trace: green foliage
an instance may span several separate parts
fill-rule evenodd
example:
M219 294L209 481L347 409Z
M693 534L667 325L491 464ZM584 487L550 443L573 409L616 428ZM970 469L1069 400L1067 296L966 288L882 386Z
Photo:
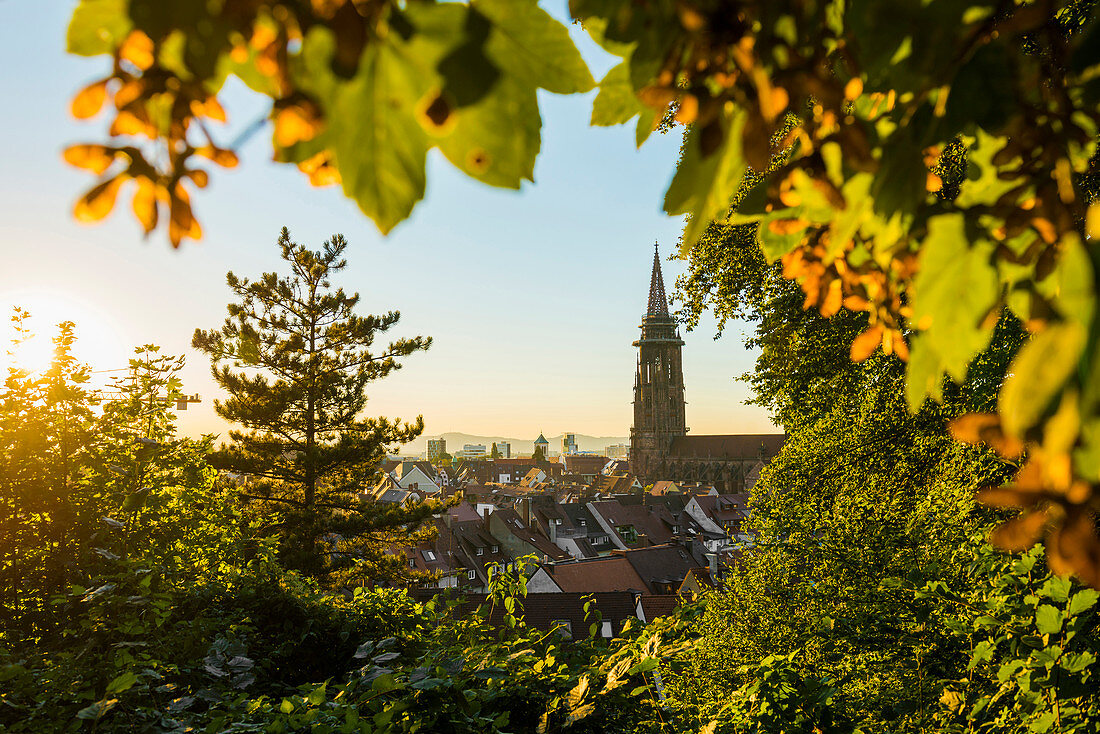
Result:
M233 443L219 452L218 465L242 476L246 493L260 515L280 512L284 563L316 575L338 572L341 578L379 579L399 575L399 563L383 552L440 507L436 502L424 502L414 508L371 505L359 496L374 482L388 447L412 440L424 429L421 417L414 423L361 417L367 401L366 385L400 368L399 358L430 347L431 338L400 338L381 350L373 349L374 339L397 324L399 312L364 316L354 313L359 297L333 285L331 278L345 268L346 239L336 234L317 253L291 241L289 232L284 227L279 238L280 255L290 268L289 276L267 273L254 282L229 273L226 280L239 301L228 305L229 316L220 330L196 330L192 345L211 357L214 379L230 394L228 400L214 402L218 415L247 429L230 431Z
M1095 731L1100 718L1100 697L1096 693L1097 659L1100 649L1097 636L1096 591L1050 573L1043 566L1041 545L1018 557L1006 559L982 543L969 566L964 590L932 583L916 590L916 598L934 598L941 604L941 623L970 653L964 672L957 679L943 681L936 727L943 731L1008 731L1055 732Z

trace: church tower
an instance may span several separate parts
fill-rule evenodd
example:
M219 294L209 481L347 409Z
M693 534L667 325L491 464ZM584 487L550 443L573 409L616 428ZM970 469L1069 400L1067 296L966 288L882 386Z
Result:
M632 471L642 477L649 477L661 468L661 464L668 455L673 439L686 435L684 391L681 350L684 343L680 338L676 321L669 313L656 243L647 309L641 325L641 338L632 344L639 349L634 395L634 424L631 430L630 458Z

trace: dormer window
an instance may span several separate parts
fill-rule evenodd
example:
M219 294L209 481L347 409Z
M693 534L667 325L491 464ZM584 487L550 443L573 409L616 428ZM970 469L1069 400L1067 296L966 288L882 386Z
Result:
M434 552L430 550L421 551L423 556L425 560L433 563L436 559Z
M476 571L472 569L467 572L467 576L468 580L476 580Z
M499 546L495 545L494 545L491 552L494 554L499 553Z
M484 553L484 548L482 547L477 547L476 551L476 555L481 557Z

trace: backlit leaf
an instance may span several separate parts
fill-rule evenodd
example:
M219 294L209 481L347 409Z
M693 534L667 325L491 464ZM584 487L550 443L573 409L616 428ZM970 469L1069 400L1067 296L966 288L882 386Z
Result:
M107 86L108 80L104 79L93 83L85 87L73 98L70 109L73 116L78 119L84 119L91 118L99 112L106 99Z
M1000 393L999 410L1005 428L1010 434L1018 436L1035 424L1047 409L1066 381L1075 372L1084 340L1083 330L1077 323L1057 323L1036 334L1020 351L1010 367L1010 375Z
M65 161L74 166L89 170L98 175L106 171L115 160L115 151L107 146L91 144L82 144L68 147L63 154Z
M513 77L527 88L539 87L558 94L569 94L589 91L595 84L586 64L570 38L568 30L539 6L535 0L473 0L472 6L491 21L492 29L486 44L486 53L502 72Z
M113 210L120 186L128 179L124 174L119 174L104 182L97 185L87 192L77 203L74 208L74 217L79 221L88 223L98 221L106 217Z
M130 32L132 23L127 12L129 0L81 0L74 10L67 30L67 49L69 53L84 56L91 56L113 52Z
M690 247L713 220L724 217L747 169L741 148L741 134L746 118L746 113L737 110L707 126L694 126L685 137L683 155L674 177L666 193L664 207L666 212L673 215L690 214L690 219L684 231L684 247ZM719 146L708 154L704 150L706 138L719 135Z

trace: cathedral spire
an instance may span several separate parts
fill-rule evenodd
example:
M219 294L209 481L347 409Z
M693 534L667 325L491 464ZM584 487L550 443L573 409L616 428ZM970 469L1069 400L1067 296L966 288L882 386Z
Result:
M647 316L669 316L668 305L664 287L660 263L657 243L655 241L655 246L653 266L647 310Z

